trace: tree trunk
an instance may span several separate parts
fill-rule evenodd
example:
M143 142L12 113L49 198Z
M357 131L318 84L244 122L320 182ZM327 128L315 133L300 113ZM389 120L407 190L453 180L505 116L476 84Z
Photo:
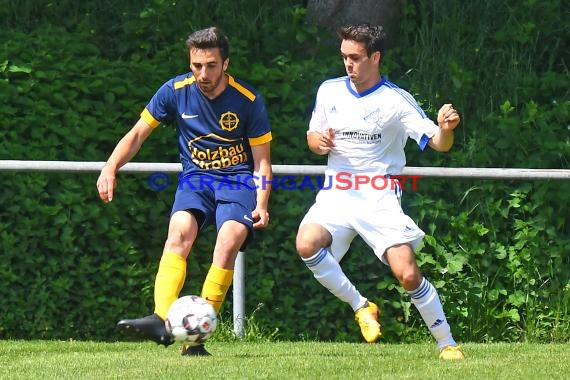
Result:
M382 25L388 35L389 40L396 37L401 14L402 3L406 0L307 0L307 22L311 24L321 26L333 31L346 24L366 22L375 25Z

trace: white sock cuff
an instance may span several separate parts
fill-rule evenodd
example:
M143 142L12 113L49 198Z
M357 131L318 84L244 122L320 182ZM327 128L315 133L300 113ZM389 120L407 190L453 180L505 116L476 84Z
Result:
M425 297L431 295L429 294L435 290L435 289L431 283L424 277L419 287L416 289L412 291L408 291L408 295L409 294L413 300L417 301Z
M326 258L329 253L327 249L325 248L321 248L317 253L312 256L308 258L302 258L303 261L309 268L317 266L322 260Z

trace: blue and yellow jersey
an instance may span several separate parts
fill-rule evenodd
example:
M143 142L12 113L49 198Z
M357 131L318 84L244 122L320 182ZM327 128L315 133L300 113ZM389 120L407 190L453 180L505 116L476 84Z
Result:
M191 72L176 77L164 83L152 98L140 116L152 127L158 126L161 122L174 121L176 125L180 155L184 175L200 173L224 176L253 172L253 161L251 146L260 145L271 141L272 136L265 105L260 95L253 87L228 75L228 85L224 91L214 99L208 99L199 89Z

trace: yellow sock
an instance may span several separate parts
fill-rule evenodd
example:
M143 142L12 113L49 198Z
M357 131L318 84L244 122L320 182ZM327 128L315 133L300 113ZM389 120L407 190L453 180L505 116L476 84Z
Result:
M164 319L171 304L177 299L185 281L187 264L186 259L175 253L166 252L162 255L155 281L154 297L155 305L155 313Z
M233 278L233 270L224 269L213 264L212 264L206 277L202 290L201 297L206 299L214 308L217 314L221 308L228 290L231 285Z

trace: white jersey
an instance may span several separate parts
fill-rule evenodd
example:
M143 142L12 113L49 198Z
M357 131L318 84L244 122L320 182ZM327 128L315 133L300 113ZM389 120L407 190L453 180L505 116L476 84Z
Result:
M315 105L309 125L309 132L322 132L329 128L333 128L335 147L329 152L326 174L333 176L338 173L345 172L353 174L382 175L400 175L406 163L404 148L408 137L413 138L423 150L432 136L438 131L439 127L427 117L416 101L409 93L382 77L375 86L363 93L358 93L352 88L348 76L324 81L318 89Z

